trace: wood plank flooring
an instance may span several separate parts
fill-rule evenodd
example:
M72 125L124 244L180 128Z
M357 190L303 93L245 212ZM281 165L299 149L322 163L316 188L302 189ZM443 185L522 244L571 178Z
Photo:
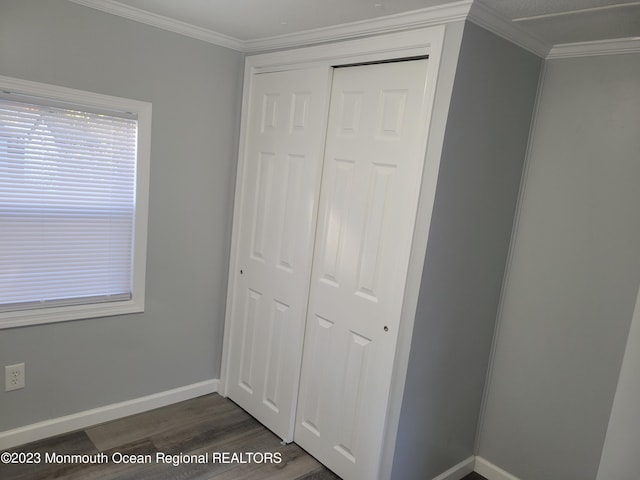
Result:
M268 479L273 480L340 480L337 476L295 444L281 445L280 439L231 401L215 393L151 411L14 448L10 452L34 453L32 459L41 461L37 464L21 465L0 463L0 480L82 479L87 480L178 480L185 479L238 480ZM55 455L85 455L59 464ZM472 473L463 480L484 480ZM188 462L192 459L199 460L204 463ZM133 458L143 463L132 463Z
M472 473L466 476L462 479L460 480L487 480L486 478L475 472L472 472Z

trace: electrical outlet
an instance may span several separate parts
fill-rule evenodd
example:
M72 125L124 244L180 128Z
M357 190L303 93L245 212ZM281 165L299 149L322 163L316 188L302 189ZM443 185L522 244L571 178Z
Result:
M10 391L25 388L25 366L24 362L19 364L5 366L5 391Z

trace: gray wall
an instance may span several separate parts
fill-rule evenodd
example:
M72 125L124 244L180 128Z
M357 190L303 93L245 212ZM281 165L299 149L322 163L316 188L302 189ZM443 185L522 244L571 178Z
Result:
M499 323L479 442L479 455L524 480L595 480L640 280L640 130L640 54L574 58L547 61L522 196L518 224Z
M598 480L638 480L638 458L640 458L640 371L638 367L640 363L640 291L639 291L625 351L622 367L616 391L597 477Z
M449 112L430 232L420 291L392 474L395 479L431 478L473 455L482 394L523 165L541 63L541 59L468 22L465 27Z
M2 0L0 7L0 74L24 79L146 101L153 103L152 143L146 311L142 314L68 322L0 331L0 365L26 362L26 389L0 394L0 431L219 377L231 224L236 149L239 120L243 59L240 53L140 24L62 0Z

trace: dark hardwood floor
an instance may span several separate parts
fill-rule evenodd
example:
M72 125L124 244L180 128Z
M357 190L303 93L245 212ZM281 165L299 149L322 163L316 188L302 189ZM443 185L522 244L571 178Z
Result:
M466 476L462 479L460 480L487 480L486 478L475 472L472 473Z
M295 444L282 445L277 437L231 401L216 394L212 394L67 434L20 446L10 450L15 460L30 460L35 463L23 465L0 462L0 480L42 480L46 479L119 480L205 479L218 480L264 479L275 480L335 480L339 478ZM470 474L463 480L484 480L480 475Z

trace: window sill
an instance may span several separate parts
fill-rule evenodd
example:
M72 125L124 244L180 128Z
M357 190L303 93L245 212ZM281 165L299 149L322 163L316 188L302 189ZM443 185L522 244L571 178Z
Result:
M0 330L4 329L59 322L136 313L140 313L144 311L144 301L127 300L118 302L48 308L11 312L0 313Z

